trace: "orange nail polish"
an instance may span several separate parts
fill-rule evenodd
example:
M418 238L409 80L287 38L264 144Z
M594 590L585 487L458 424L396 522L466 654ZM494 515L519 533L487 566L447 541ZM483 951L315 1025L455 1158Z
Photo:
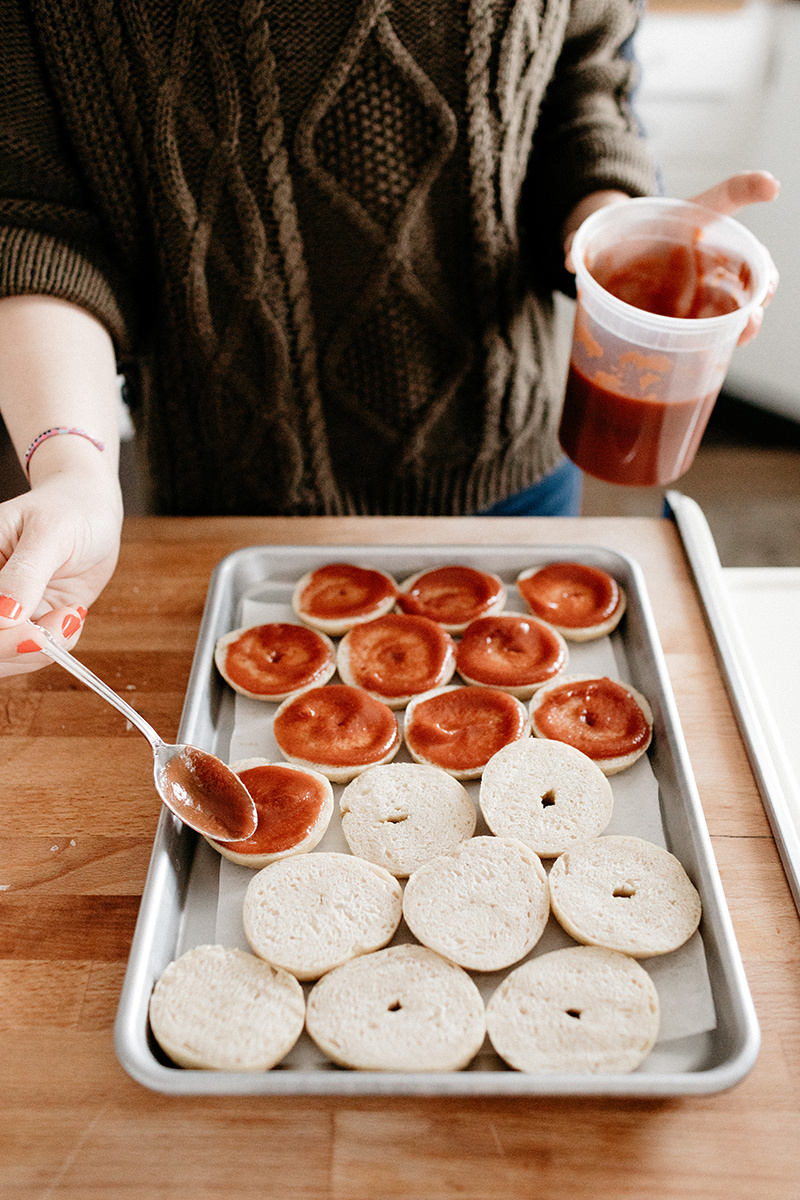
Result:
M22 608L18 601L7 595L0 595L0 617L14 620L20 615Z
M67 639L75 635L81 629L82 621L75 615L69 614L62 620L62 634Z
M25 653L37 652L41 650L40 646L34 639L27 639L17 645L16 652L24 654Z
M77 611L81 621L83 622L87 615L87 609L82 606L78 606Z

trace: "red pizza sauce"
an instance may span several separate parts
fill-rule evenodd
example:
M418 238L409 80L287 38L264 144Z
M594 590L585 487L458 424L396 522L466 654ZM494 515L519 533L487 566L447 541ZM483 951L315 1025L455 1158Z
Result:
M328 793L322 781L311 774L280 764L255 766L241 771L239 776L254 800L258 819L256 831L250 838L226 844L226 848L240 854L275 854L290 850L306 839L318 821Z
M525 714L518 700L507 693L496 689L483 687L455 687L415 702L411 721L406 723L405 736L408 747L426 761L447 770L462 771L482 769L493 755L504 746L521 738L525 732Z
M159 775L159 786L170 793L170 807L179 815L185 813L187 822L197 818L204 833L225 841L245 836L253 830L253 807L247 792L240 786L236 776L216 756L192 746L185 746L171 757Z
M693 461L718 394L718 388L708 394L687 399L662 401L652 395L638 396L626 395L614 381L596 378L592 381L572 363L570 367L559 435L560 444L571 460L588 474L615 484L646 487L670 483L684 473Z
M612 616L620 602L621 595L619 586L613 577L601 569L574 562L556 562L543 567L532 574L517 580L518 589L529 608L539 618L559 627L574 629L584 629L601 624Z
M387 706L361 689L341 684L332 684L311 689L281 706L275 716L273 727L274 735L282 752L288 757L338 768L381 762L399 743L400 737L396 718Z
M432 689L441 683L445 668L453 650L453 643L448 633L437 623L429 618L404 614L391 613L352 629L347 637L349 671L358 686L388 698L412 695Z
M290 623L272 623L249 628L227 646L224 659L225 673L231 682L254 694L263 696L284 695L310 685L326 675L334 656L330 643L316 632L302 625Z
M566 658L562 640L551 627L533 618L509 614L500 614L493 616L480 618L470 623L456 649L456 667L463 676L480 684L498 687L521 687L553 678L563 668Z
M484 614L504 598L504 589L500 580L488 573L464 566L445 566L420 573L407 588L403 588L398 595L397 604L404 612L428 617L446 626L462 626Z
M635 699L622 684L606 677L569 681L548 688L532 714L536 729L542 736L570 744L594 760L612 759L634 753L647 745L651 735L650 723Z
M672 482L685 472L692 462L723 379L719 371L699 372L696 383L673 384L672 379L681 356L634 351L609 356L598 343L592 350L578 321L575 334L589 352L588 362L571 361L559 434L560 444L572 461L589 474L609 482L630 486L653 486ZM734 312L748 301L753 281L749 264L699 242L703 231L698 228L692 245L635 241L598 255L588 265L591 274L607 292L635 308L665 317L694 320L715 317Z
M372 613L383 603L395 597L397 588L393 580L383 572L346 563L335 563L325 565L313 571L298 597L298 611L311 620L332 621L362 618Z
M622 250L617 247L595 256L588 266L591 274L605 290L631 306L656 314L681 319L701 319L731 313L747 302L752 286L752 270L746 261L733 258L726 252L701 243L702 229L697 228L693 243L688 245L654 240L643 247L640 239Z

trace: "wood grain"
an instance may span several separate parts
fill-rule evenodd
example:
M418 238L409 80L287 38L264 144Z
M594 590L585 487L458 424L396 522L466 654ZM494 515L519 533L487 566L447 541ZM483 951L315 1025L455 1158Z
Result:
M730 1092L708 1097L664 1100L325 1098L172 1098L150 1093L126 1076L114 1054L111 1030L158 815L149 749L139 734L56 667L0 683L0 738L4 810L12 831L0 843L0 1200L173 1200L253 1200L275 1195L296 1200L486 1200L490 1198L570 1200L795 1200L800 1193L800 935L798 920L736 727L675 529L666 521L633 519L162 519L128 520L117 574L92 609L78 652L169 738L175 737L210 574L220 558L242 545L300 543L483 544L599 543L633 555L644 570L706 818L762 1029L762 1051L751 1075Z

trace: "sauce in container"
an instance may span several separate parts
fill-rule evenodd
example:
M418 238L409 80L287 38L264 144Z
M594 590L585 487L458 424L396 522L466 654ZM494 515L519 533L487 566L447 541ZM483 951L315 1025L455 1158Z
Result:
M563 449L575 463L590 474L600 473L604 480L631 486L652 486L671 482L691 466L716 399L718 386L708 393L674 396L670 386L674 365L669 355L629 348L608 363L601 347L590 371L571 360L559 437ZM736 311L746 298L752 275L746 263L729 260L722 252L704 249L696 241L692 246L674 245L655 246L632 255L617 250L596 256L587 266L593 278L611 295L643 311L667 317L695 320Z
M599 479L630 486L653 486L675 481L691 464L738 339L752 313L764 302L769 284L769 255L747 229L730 217L692 203L660 198L635 199L603 207L584 221L572 242L578 294L571 359L559 436L563 449L580 468Z
M669 483L685 472L692 463L717 397L717 390L703 396L677 401L662 401L653 396L626 395L619 389L625 385L613 377L605 381L600 373L591 381L572 363L569 371L564 412L559 432L562 447L574 463L589 474L614 483L643 487Z

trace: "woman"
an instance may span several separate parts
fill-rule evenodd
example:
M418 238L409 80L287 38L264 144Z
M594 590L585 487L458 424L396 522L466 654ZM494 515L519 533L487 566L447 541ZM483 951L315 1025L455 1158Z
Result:
M3 0L0 9L0 107L8 133L0 163L0 407L32 488L0 508L0 671L9 673L42 665L25 618L34 616L73 646L86 611L114 570L122 515L117 473L117 374L123 372L157 512L185 514L564 512L577 506L576 472L563 459L556 436L564 375L554 340L553 291L572 286L564 260L578 223L596 207L656 191L655 173L629 102L636 71L625 51L639 14L636 0L417 2L230 0L98 0L56 12L33 1ZM764 173L749 173L719 186L710 201L725 211L774 196L778 184Z

